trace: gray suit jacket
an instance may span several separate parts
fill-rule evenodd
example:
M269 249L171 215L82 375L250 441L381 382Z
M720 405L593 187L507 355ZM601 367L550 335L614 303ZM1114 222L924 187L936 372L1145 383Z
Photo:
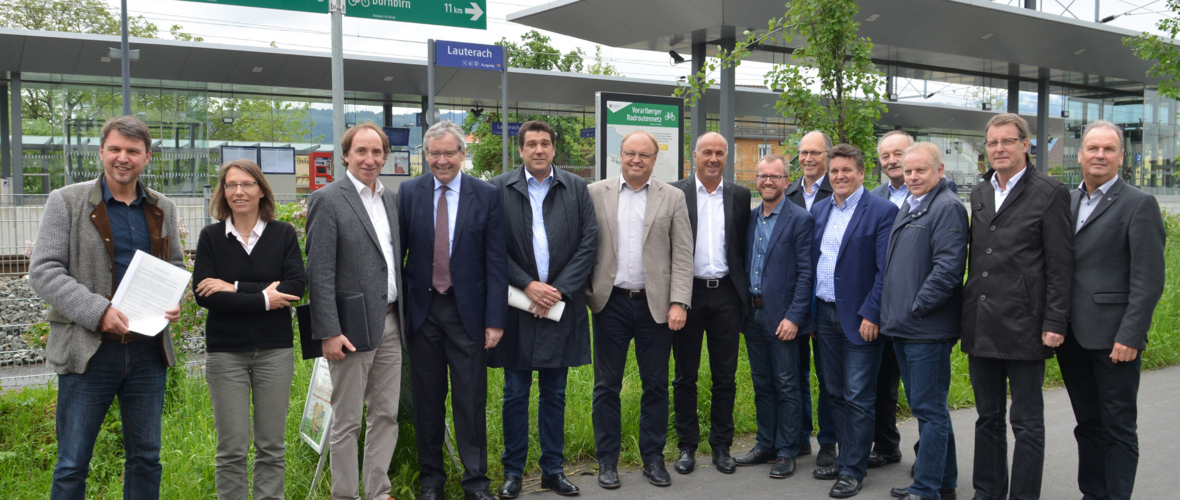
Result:
M657 323L667 323L668 310L673 301L691 305L694 249L688 212L683 192L653 177L650 182L644 220L643 249L644 280L650 312ZM618 232L618 203L620 180L617 176L590 185L589 190L598 224L598 251L587 294L587 302L593 313L601 312L610 298L617 268Z
M355 187L346 175L313 193L309 199L306 242L308 286L313 325L313 338L324 339L342 334L336 304L336 292L358 292L364 294L370 344L373 351L379 346L384 335L384 321L386 306L389 301L385 276L388 272L375 229ZM398 298L403 295L400 261L401 252L398 218L398 195L391 189L385 188L382 197L391 233ZM398 300L399 316L404 332L404 316L401 312L403 301Z
M46 350L47 361L57 374L85 373L90 359L102 344L101 335L97 331L113 295L113 255L102 234L103 230L109 235L110 229L103 203L101 186L96 179L67 186L53 191L48 197L31 261L29 274L31 287L51 306L48 316L50 333ZM153 253L157 252L178 267L185 268L184 258L177 228L177 215L174 203L155 191L146 188L145 216L150 227L156 220L161 230L157 239L151 227ZM170 327L159 333L168 365L176 365Z
M1145 348L1154 310L1162 294L1165 283L1164 251L1166 234L1159 206L1155 197L1127 184L1120 178L1103 197L1074 237L1074 269L1070 328L1078 343L1086 349L1110 350L1116 342L1141 350ZM1082 196L1080 190L1074 188L1071 192L1072 228L1076 226Z

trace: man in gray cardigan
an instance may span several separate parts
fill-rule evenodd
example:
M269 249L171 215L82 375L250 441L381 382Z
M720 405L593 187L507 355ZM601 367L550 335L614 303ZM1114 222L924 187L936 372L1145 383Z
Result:
M151 159L149 128L137 118L126 116L106 121L100 132L100 157L104 173L96 180L70 185L53 191L47 200L30 266L30 283L39 296L48 302L50 331L46 353L49 364L58 375L57 431L58 455L49 498L83 500L94 443L113 398L119 397L125 451L124 498L158 499L162 468L159 461L162 412L167 368L176 364L169 327L149 335L129 331L129 318L110 303L136 251L144 251L184 269L183 249L178 236L176 206L162 195L143 186L137 179ZM165 314L170 323L179 317L179 305Z

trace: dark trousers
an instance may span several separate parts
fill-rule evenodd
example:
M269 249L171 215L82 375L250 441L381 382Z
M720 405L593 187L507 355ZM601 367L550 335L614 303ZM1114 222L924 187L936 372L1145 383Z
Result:
M1045 367L1044 361L1008 360L969 356L969 369L978 415L975 432L973 487L979 500L1019 500L1039 498L1041 491L1045 441L1043 386ZM1009 388L1012 400L1009 418L1015 439L1010 488L1008 471L1007 434L1005 418Z
M1078 485L1086 500L1131 498L1136 475L1139 452L1137 433L1137 397L1140 381L1141 355L1131 362L1112 363L1109 349L1089 350L1079 345L1071 333L1057 352L1062 375L1077 421L1074 431L1079 453Z
M57 458L50 495L51 500L82 500L86 493L86 481L96 439L113 400L118 397L123 433L124 460L123 485L123 499L158 499L162 472L160 461L162 414L165 390L167 365L159 340L151 337L124 344L114 340L104 340L90 360L85 373L60 375L56 418Z
M420 466L420 483L424 487L442 488L446 480L442 450L446 421L445 399L448 389L448 367L451 387L451 402L457 450L465 470L461 482L464 492L487 491L491 481L486 476L487 452L486 426L487 364L483 340L472 339L462 325L454 296L434 294L427 317L421 328L409 338L411 377L412 381L416 441Z
M627 364L627 354L631 341L635 340L635 356L642 387L639 409L639 451L644 462L662 462L668 427L669 379L668 369L672 335L666 323L656 323L650 313L646 299L632 299L623 294L614 292L601 312L593 314L593 341L595 384L593 394L593 420L597 460L602 464L616 465L618 461L621 438L621 406L620 395Z
M696 449L701 438L697 408L698 396L697 390L702 346L706 330L711 380L710 432L709 441L710 446L728 448L732 445L734 432L733 410L736 391L736 374L744 307L737 291L729 277L720 279L717 288L708 288L703 280L694 280L692 307L688 313L685 327L672 335L672 350L675 361L675 375L673 381L675 424L679 448Z
M895 454L900 452L900 435L897 425L897 411L899 395L899 383L901 377L894 342L889 337L885 337L881 364L877 378L877 396L875 404L875 427L873 449L880 453L887 454Z
M777 338L774 331L766 331L762 308L755 308L747 320L745 329L746 343L754 392L757 425L756 446L759 450L785 458L795 458L799 451L798 428L802 411L802 402L797 364L800 338L784 342Z
M537 369L539 400L537 416L539 444L542 452L538 462L543 474L552 475L563 472L565 390L567 385L568 368ZM504 392L502 414L504 445L502 460L505 476L522 477L529 449L529 405L533 370L516 370L504 368Z
M957 457L954 434L947 403L947 399L951 378L950 357L955 340L925 343L897 341L891 342L895 351L895 359L904 382L909 405L919 424L919 435L923 444L917 455L914 471L914 481L907 491L922 498L937 499L941 488L956 489L958 480Z
M800 429L798 442L799 446L809 446L811 434L814 428L813 417L818 419L818 432L816 438L819 444L835 444L837 440L834 423L832 419L830 397L825 382L824 369L820 353L821 349L818 338L801 333L797 338L800 345L798 349L799 357L798 367L800 383L799 390L803 405L800 422ZM813 406L811 384L811 366L814 361L818 390L817 395Z
M851 476L859 480L865 478L875 425L876 377L880 366L883 348L880 342L864 345L854 344L845 334L840 324L836 308L828 303L820 301L817 308L817 327L828 390L831 397L832 413L839 444L837 463L842 474Z

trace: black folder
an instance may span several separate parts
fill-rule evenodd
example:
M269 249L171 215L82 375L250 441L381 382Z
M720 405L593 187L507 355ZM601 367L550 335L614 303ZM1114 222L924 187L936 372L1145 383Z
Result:
M368 332L366 308L363 294L355 292L339 292L336 297L337 313L340 321L341 331L358 352L372 350ZM299 326L301 350L303 359L311 359L322 357L322 339L314 339L310 304L304 304L296 307L296 313Z

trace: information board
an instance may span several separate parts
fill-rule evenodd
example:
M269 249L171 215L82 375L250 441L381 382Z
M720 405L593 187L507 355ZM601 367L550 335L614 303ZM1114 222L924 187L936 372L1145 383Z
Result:
M311 378L299 429L299 436L318 453L322 453L327 443L332 416L331 395L333 390L327 361L322 358L316 358Z
M293 175L296 173L295 166L295 151L294 147L261 147L259 150L259 166L264 174L270 174Z
M400 146L405 147L409 147L410 137L410 129L405 127L382 127L387 136L391 147L396 147Z
M499 71L503 69L503 46L480 44L439 40L435 42L435 66Z
M259 148L255 146L242 146L222 145L220 149L222 165L236 160L243 159L248 160L257 164L260 162L259 153Z
M646 131L655 137L659 146L652 176L665 182L674 182L682 177L684 157L683 99L674 97L598 92L596 96L596 126L598 173L599 180L619 175L621 167L621 147L623 137L634 131Z
M387 157L380 175L393 176L410 176L410 151L391 151Z
M491 123L491 131L493 136L501 136L503 131L503 126L502 122L497 121ZM509 137L514 137L518 136L521 123L510 122L508 125L509 133Z

